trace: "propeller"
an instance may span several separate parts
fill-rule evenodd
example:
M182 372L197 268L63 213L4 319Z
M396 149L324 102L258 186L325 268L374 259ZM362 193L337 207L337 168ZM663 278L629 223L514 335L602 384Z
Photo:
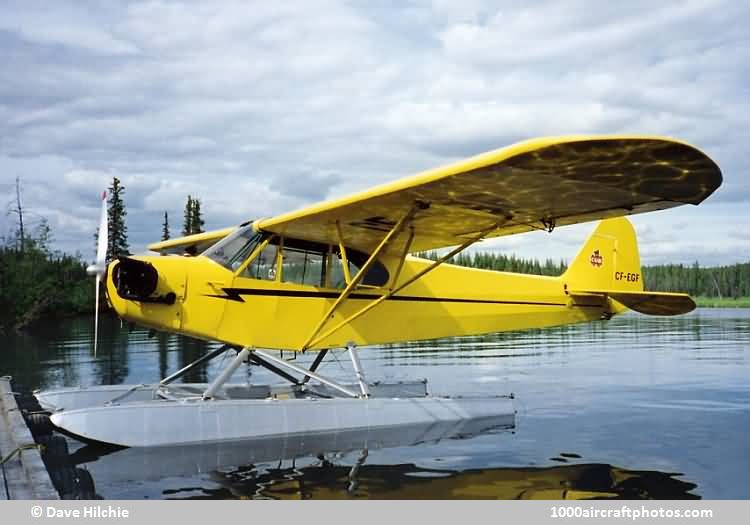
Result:
M106 270L106 256L108 241L108 234L106 190L102 194L102 199L100 221L98 236L96 259L93 265L88 266L86 270L89 275L95 275L95 321L94 326L95 330L94 339L94 357L97 353L98 335L99 301L99 292L101 279Z

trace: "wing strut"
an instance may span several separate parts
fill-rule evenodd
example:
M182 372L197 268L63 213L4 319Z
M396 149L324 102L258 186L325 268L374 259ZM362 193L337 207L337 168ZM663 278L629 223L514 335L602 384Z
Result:
M401 272L407 255L409 254L411 247L415 234L414 227L410 226L409 236L405 244L404 249L401 255L397 269L393 278L390 287L391 291L398 281Z
M379 255L403 229L406 224L411 220L418 209L424 208L424 203L416 202L410 209L393 227L386 235L380 243L375 249L360 270L349 281L346 287L326 313L320 320L311 334L299 350L302 351L310 347L313 339L320 331L333 314L365 276L376 260ZM346 268L345 252L342 250L342 262ZM341 241L341 232L337 222L337 227L339 234L339 238Z
M321 321L313 334L301 349L304 350L317 344L337 331L344 326L363 315L376 306L397 293L422 277L471 245L479 241L488 233L498 227L497 223L480 231L480 232L446 254L401 284L385 293L322 334L316 337L315 336L320 330L333 311L333 307ZM402 226L403 218L391 231L387 237L391 235L397 227ZM342 300L343 292L334 306L337 306ZM380 251L377 248L371 257L371 259ZM405 258L407 254L404 252L403 257ZM413 214L414 208L412 208L411 214ZM378 248L382 248L382 243ZM357 275L361 275L361 271Z
M340 225L340 223L337 219L336 223L336 227L339 246L339 250L341 257L342 269L345 281L348 285L351 281L351 275L350 277L348 258L345 246L344 245L343 236Z

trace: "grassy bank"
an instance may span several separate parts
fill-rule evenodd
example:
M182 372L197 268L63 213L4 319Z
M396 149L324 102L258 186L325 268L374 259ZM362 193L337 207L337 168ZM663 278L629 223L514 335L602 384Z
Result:
M729 308L733 307L738 308L750 308L750 297L728 298L698 296L693 298L699 307L716 307Z

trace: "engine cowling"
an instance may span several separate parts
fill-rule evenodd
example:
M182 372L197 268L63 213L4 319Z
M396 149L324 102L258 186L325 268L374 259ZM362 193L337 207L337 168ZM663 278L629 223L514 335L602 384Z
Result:
M176 297L174 291L159 296L155 295L159 280L159 274L155 267L149 262L127 257L119 257L117 263L112 269L112 281L119 296L124 299L135 301L174 304Z

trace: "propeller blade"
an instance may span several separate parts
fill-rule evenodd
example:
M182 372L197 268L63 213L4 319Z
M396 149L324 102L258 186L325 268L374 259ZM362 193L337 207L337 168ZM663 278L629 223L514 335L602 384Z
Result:
M96 259L96 264L99 270L99 274L103 273L105 267L105 263L108 241L107 207L106 194L106 190L102 194L102 201L98 239Z
M99 307L99 293L101 277L97 272L96 278L95 291L95 320L94 349L94 358L97 354L98 338L98 329Z
M95 263L87 268L87 272L91 275L95 275L95 309L94 358L97 354L98 340L99 297L101 279L106 271L106 260L108 241L108 228L107 211L106 190L102 194L102 200L99 229L98 233L96 258Z

